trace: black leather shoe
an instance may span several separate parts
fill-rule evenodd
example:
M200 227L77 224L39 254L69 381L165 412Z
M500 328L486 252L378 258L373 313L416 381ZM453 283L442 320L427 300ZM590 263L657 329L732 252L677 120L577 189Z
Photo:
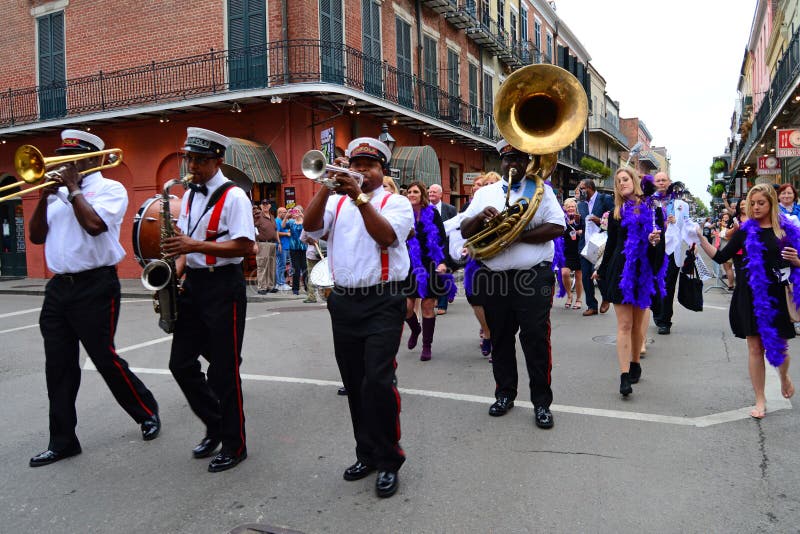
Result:
M356 463L350 466L344 471L343 476L344 480L350 481L354 481L359 480L364 478L374 471L376 468L368 466L360 461L357 461Z
M376 480L376 492L379 498L388 498L395 494L398 488L399 482L398 472L394 471L379 471Z
M142 437L144 441L154 440L159 434L161 426L160 420L158 414L154 414L143 422L142 421L141 427Z
M497 417L505 415L514 405L513 400L504 396L500 396L495 402L489 409L489 415Z
M554 427L554 420L551 411L546 407L540 406L535 408L535 417L534 417L536 426L543 429L548 429Z
M619 390L620 394L626 397L633 392L632 385L631 387L630 377L629 373L622 373L620 377L620 388Z
M278 289L274 287L267 292L272 293L277 293L278 291Z
M79 445L75 448L66 450L67 451L54 451L49 449L42 452L31 458L29 462L29 467L38 467L48 465L69 457L77 455L82 452Z
M344 387L340 387L337 391L337 395L344 396L345 396L349 393L347 393L347 389Z
M218 439L206 437L192 450L193 457L199 459L208 457L212 455L220 444L222 442Z
M630 384L637 384L641 376L641 367L640 363L636 362L631 362L629 372L629 380Z
M241 455L235 455L221 452L214 457L210 463L208 469L209 472L221 472L232 468L239 464L242 461L247 458L247 451L245 450Z
M665 335L669 335L670 333L670 327L668 326L659 326L658 329L658 334Z
M269 291L265 289L261 290L259 290L256 292L260 295L266 295Z

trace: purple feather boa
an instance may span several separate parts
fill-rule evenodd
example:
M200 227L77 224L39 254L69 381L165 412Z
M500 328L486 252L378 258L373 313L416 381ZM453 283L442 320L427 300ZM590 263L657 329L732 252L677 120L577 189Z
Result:
M566 295L566 291L561 274L561 270L565 265L566 262L564 248L564 239L563 235L554 239L554 256L552 265L553 270L556 274L556 278L559 286L559 290L557 294L557 298L562 298Z
M627 229L627 236L623 251L625 261L620 282L620 286L623 296L622 303L631 304L643 309L650 308L652 297L655 293L654 274L648 259L649 235L654 229L652 210L647 202L635 203L627 200L622 209L622 216L621 225Z
M434 221L434 207L429 205L421 209L419 221L422 226L422 231L425 235L429 259L436 266L444 262L444 252L439 239L439 231ZM428 271L423 262L421 247L416 234L407 240L412 273L417 282L417 292L420 298L426 298L429 278ZM438 274L447 289L448 299L452 301L457 291L453 274Z
M778 313L776 299L767 294L771 282L767 275L767 267L764 261L765 248L759 237L760 227L757 221L750 219L742 225L742 230L746 232L744 247L747 258L746 266L749 276L748 284L751 290L753 301L753 309L760 338L765 351L765 355L770 364L776 367L780 366L786 358L788 345L785 339L781 338L775 325L775 319ZM790 246L800 250L800 231L785 217L781 216L780 224L786 235L782 240L782 246ZM794 283L793 296L796 304L800 295L800 268L791 267L790 282Z
M473 259L469 259L466 264L464 270L464 286L465 292L467 296L474 296L474 291L473 287L474 277L480 266L479 262Z

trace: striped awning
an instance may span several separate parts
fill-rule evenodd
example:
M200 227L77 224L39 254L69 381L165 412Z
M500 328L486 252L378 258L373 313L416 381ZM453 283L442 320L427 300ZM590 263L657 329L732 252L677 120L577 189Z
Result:
M441 171L436 153L431 146L427 145L423 146L399 147L394 149L390 163L390 168L399 170L399 176L398 180L400 184L407 184L413 181L421 181L428 186L435 184L441 185Z
M253 183L281 183L281 171L279 163L274 153L269 146L256 142L239 138L232 138L232 143L226 151L224 162L247 175Z

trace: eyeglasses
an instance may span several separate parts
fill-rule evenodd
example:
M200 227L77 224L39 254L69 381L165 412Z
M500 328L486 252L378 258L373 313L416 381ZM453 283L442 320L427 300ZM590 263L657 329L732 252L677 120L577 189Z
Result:
M213 156L204 156L188 154L181 154L181 158L188 164L195 163L201 165L212 159L217 159Z

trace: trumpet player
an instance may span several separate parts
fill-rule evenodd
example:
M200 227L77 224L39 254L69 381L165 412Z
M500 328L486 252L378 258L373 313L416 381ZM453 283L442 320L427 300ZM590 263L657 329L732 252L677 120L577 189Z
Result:
M244 411L240 372L242 342L245 326L246 304L245 284L242 266L243 257L254 247L255 233L250 202L245 193L225 177L220 169L230 139L216 132L200 128L188 128L183 150L183 157L192 176L190 190L183 197L175 236L164 239L162 246L164 253L176 258L177 272L186 274L178 300L178 314L173 336L169 367L192 409L205 425L205 435L192 452L195 458L211 457L221 445L221 451L210 461L209 472L220 472L234 467L247 457ZM200 355L210 362L206 376L201 370Z
M80 172L98 166L98 158L87 157L67 164L53 173L60 183L44 188L29 224L31 242L45 245L46 266L55 274L47 284L39 321L45 349L45 374L49 400L49 422L50 440L46 450L30 459L30 467L40 467L82 453L76 431L77 417L75 403L80 383L79 344L83 347L119 404L140 425L143 440L153 440L160 432L158 406L152 394L115 351L114 336L119 316L120 288L116 266L126 254L119 241L120 228L128 201L126 191L120 183L106 178L98 171L81 176ZM105 144L100 137L83 131L65 130L61 133L62 145L55 151L60 155L80 155L101 151Z
M306 211L304 225L309 236L317 240L328 233L328 262L335 285L327 304L331 316L335 356L347 394L356 443L356 462L344 470L343 478L348 481L359 480L378 470L375 486L378 497L391 497L399 487L398 471L406 458L400 443L400 397L394 383L397 352L407 306L402 284L409 271L410 261L405 241L414 223L413 211L407 198L385 191L381 184L392 153L387 146L376 139L363 137L353 140L347 148L351 170L363 174L362 186L350 174L336 173L335 194L325 186L313 198Z
M534 423L541 428L551 428L555 422L549 408L552 402L551 377L552 360L550 338L550 310L552 305L554 277L552 266L554 247L552 240L563 234L565 227L563 212L550 186L543 183L544 193L541 202L531 222L516 241L496 256L483 260L487 272L473 283L473 291L482 297L487 321L491 333L493 372L495 380L495 401L488 410L490 416L504 416L512 407L517 394L518 377L515 350L515 338L518 331L530 380L531 397L535 410ZM502 140L496 146L501 158L502 181L482 187L476 194L465 212L461 227L463 237L468 238L476 234L503 210L510 186L509 206L521 198L532 198L537 186L533 180L525 176L530 157Z

